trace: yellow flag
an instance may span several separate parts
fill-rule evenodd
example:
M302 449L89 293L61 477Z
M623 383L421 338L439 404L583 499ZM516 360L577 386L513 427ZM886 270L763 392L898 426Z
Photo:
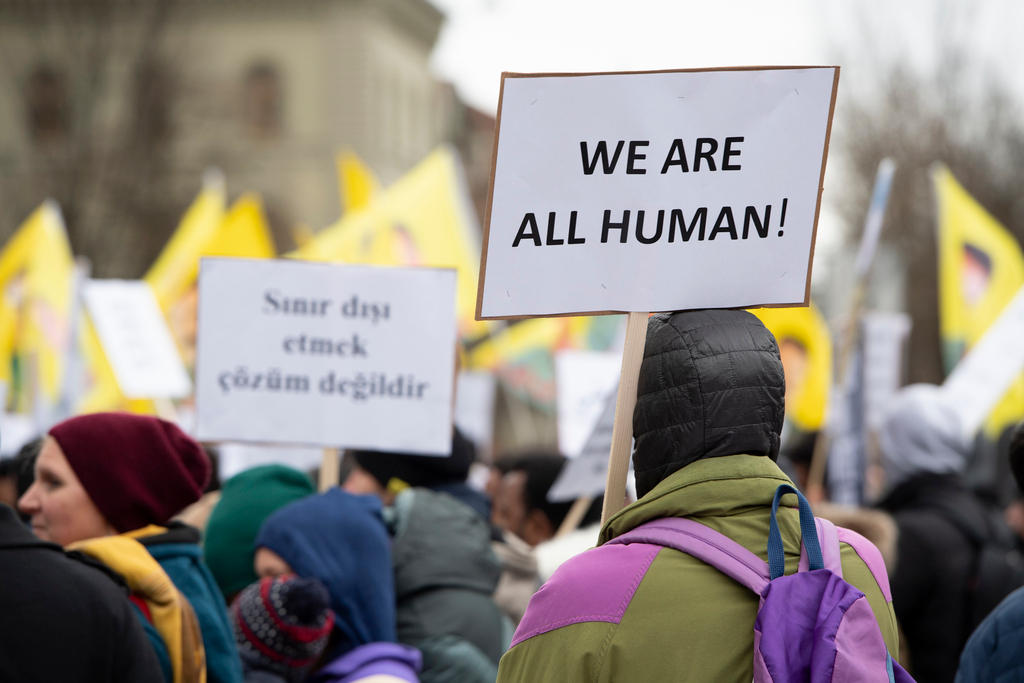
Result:
M812 304L807 307L791 308L764 308L751 310L774 335L778 343L783 363L786 383L786 416L803 431L815 431L821 429L824 423L832 377L832 346L830 332L818 309Z
M9 358L15 359L20 376L12 377L18 410L28 410L31 404L27 402L34 393L25 391L29 387L48 403L54 404L60 397L70 338L70 317L74 264L62 217L57 203L47 200L26 220L15 239L25 241L11 247L24 248L27 256L20 270L12 267L5 283L5 299L16 300ZM4 312L4 326L11 326L9 309Z
M535 318L516 323L505 328L469 350L467 354L467 364L470 368L485 370L495 370L508 363L537 350L553 351L562 348L580 348L571 342L572 336L570 318Z
M200 251L200 256L222 256L246 258L274 258L276 252L271 233L259 196L252 193L248 193L237 199L210 240Z
M12 388L12 363L14 356L19 317L25 290L25 272L32 255L40 222L36 219L38 211L24 221L0 252L0 381L4 382L10 392Z
M472 339L479 336L488 329L487 324L474 320L480 248L474 219L463 189L457 160L451 148L443 147L436 150L391 186L379 193L374 201L363 210L347 214L333 225L321 231L316 238L290 255L301 259L382 265L406 265L455 268L457 272L457 310L461 336Z
M86 376L84 393L74 411L80 414L125 409L126 400L121 392L114 373L93 325L90 321L86 321L81 331L80 348Z
M379 190L379 184L372 170L352 151L345 151L338 154L336 160L339 185L339 193L343 213L357 211L368 207Z
M951 370L967 350L980 339L1024 283L1024 259L1018 241L968 194L944 165L933 168L933 180L938 203L939 282L940 332L947 371ZM985 433L994 438L1009 424L1024 418L1024 381L1017 380L993 411L985 425Z
M226 200L223 178L218 174L208 174L204 180L202 189L181 220L175 232L143 279L151 286L160 305L166 311L193 286L197 277L200 257L207 246L215 237L223 219Z

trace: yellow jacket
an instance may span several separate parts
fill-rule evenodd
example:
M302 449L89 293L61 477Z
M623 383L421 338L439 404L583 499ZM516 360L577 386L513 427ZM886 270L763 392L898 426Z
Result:
M123 577L133 595L144 601L148 608L153 625L163 641L169 655L174 683L206 683L205 651L197 619L191 606L158 563L141 543L133 538L138 532L90 539L72 544L69 549L82 552L100 561Z

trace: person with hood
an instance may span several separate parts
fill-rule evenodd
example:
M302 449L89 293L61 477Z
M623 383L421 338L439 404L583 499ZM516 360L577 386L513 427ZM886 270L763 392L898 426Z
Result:
M784 411L784 377L778 347L773 336L754 315L738 310L700 310L656 315L649 320L633 418L634 445L633 459L638 500L611 517L602 527L598 546L565 562L533 597L509 649L500 662L498 682L509 682L749 681L753 679L754 622L759 606L759 596L713 567L679 550L646 543L608 543L646 522L663 518L687 518L715 530L765 560L772 501L780 484L792 484L776 464ZM872 568L882 565L877 550L861 538L840 529L842 577L866 596L889 652L898 652L897 630L883 567L878 581ZM788 574L797 569L801 536L797 509L783 502L778 514Z
M498 661L511 639L513 625L492 599L501 574L501 565L491 546L491 529L483 519L450 496L423 488L407 488L397 495L392 506L385 510L393 538L392 547L397 607L397 633L399 642L416 647L423 653L423 669L420 678L423 683L492 683L496 677Z
M1006 535L1006 547L1010 546L1009 533L972 493L963 478L968 452L957 411L943 399L940 386L920 384L902 388L890 402L878 437L887 490L877 506L892 515L897 525L897 560L891 583L897 617L906 638L911 672L920 682L953 681L960 653L974 627L975 593L972 589L982 545ZM1006 587L987 609L994 607L1014 587Z
M210 515L203 540L204 559L226 601L230 603L239 592L258 578L253 570L254 542L261 526L268 516L285 505L315 493L313 483L305 473L285 465L271 464L251 468L243 471L227 480L223 485L220 499Z
M24 683L48 683L54 681L74 681L82 683L151 683L162 678L160 666L129 601L126 587L104 567L67 554L60 546L36 538L7 505L0 505L0 602L4 617L0 624L0 680Z
M395 594L390 542L382 516L382 505L376 497L350 494L335 487L323 493L299 499L277 510L264 521L256 538L254 568L259 577L273 577L291 574L320 581L327 590L334 621L321 666L316 666L313 681L358 680L360 671L383 665L402 671L413 682L420 663L420 653L396 643Z
M1024 680L1024 586L1017 589L1002 601L997 607L974 631L961 654L959 668L955 679L957 683L986 683L994 681ZM1009 458L1010 468L1019 491L1024 495L1024 422L1014 427L1009 446Z
M33 532L40 538L92 556L123 576L132 591L133 601L168 680L240 683L242 676L241 665L222 597L202 559L197 530L169 520L184 508L199 499L210 474L208 458L198 444L171 423L156 418L124 413L97 413L70 418L51 428L35 464L35 481L19 501L20 512L30 516Z

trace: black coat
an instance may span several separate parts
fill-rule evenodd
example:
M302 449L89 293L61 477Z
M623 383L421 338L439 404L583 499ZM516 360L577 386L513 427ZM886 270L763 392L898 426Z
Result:
M970 634L968 611L969 599L968 586L975 569L975 547L965 533L952 522L947 511L954 511L961 523L984 530L989 524L985 508L971 493L957 474L922 474L899 485L880 502L879 506L893 516L898 528L896 572L891 572L891 586L894 610L908 645L911 671L919 683L953 681L960 654Z
M0 676L0 680L22 683L61 683L160 682L164 676L128 598L126 588L107 572L65 553L59 546L39 540L20 522L12 509L0 504Z

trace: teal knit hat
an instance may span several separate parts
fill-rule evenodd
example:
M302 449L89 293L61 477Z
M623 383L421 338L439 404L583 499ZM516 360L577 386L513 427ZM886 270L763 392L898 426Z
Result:
M263 522L270 514L289 503L314 493L315 489L309 477L296 469L281 465L264 465L243 471L224 483L220 499L211 514L205 532L203 546L204 558L225 598L229 600L257 578L253 568L254 541Z

